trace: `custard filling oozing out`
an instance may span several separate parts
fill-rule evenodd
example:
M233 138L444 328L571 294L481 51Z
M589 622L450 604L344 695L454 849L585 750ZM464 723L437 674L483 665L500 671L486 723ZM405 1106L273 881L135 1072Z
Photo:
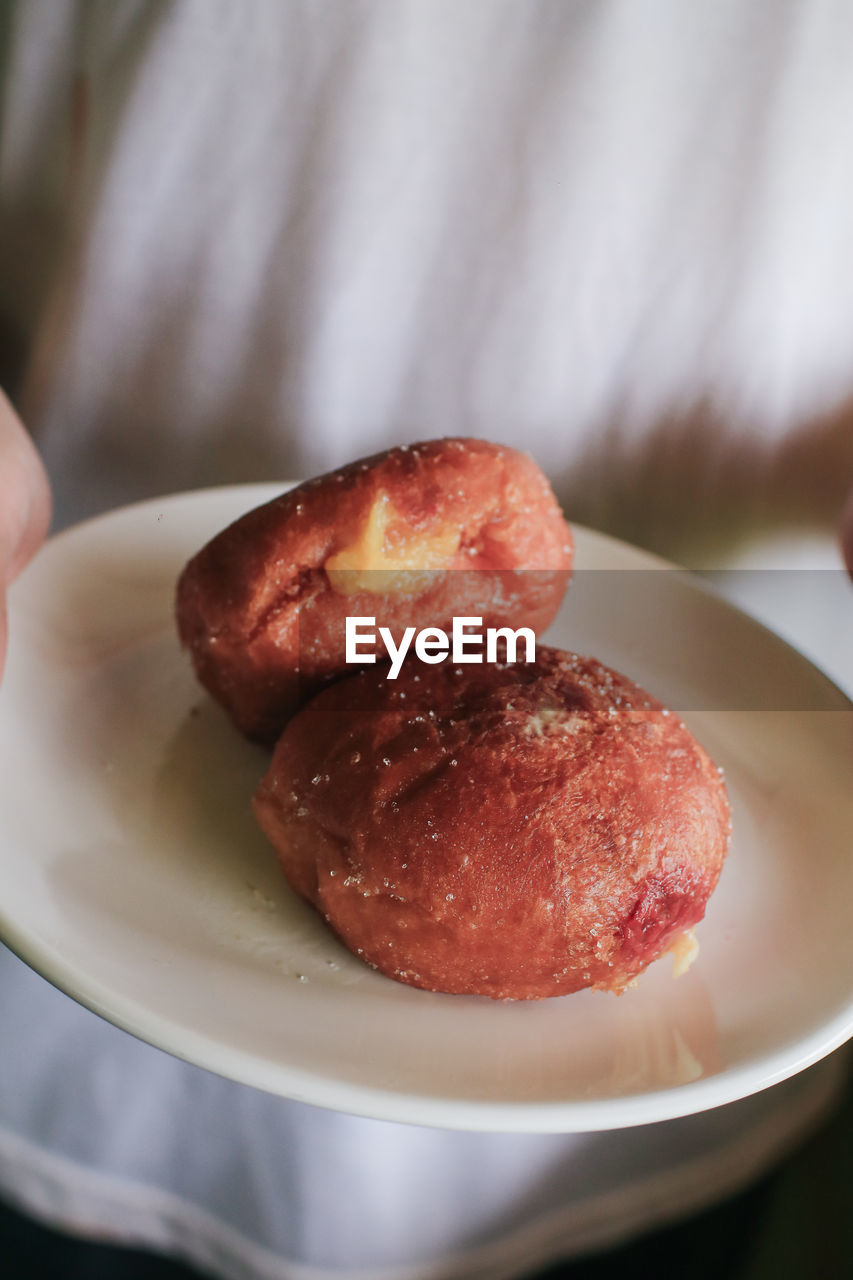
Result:
M424 577L437 570L445 569L458 551L460 543L460 529L450 526L439 527L431 532L416 532L405 530L402 517L394 508L387 494L381 494L373 503L364 524L353 542L336 552L326 560L324 567L332 589L340 595L401 593L425 589Z

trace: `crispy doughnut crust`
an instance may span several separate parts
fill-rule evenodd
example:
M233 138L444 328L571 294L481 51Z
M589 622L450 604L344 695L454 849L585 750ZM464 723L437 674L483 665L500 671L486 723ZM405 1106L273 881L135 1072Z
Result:
M255 798L255 812L294 890L315 905L348 948L390 977L429 990L517 999L548 997L591 987L619 991L701 919L721 871L730 836L730 810L721 774L679 718L627 678L591 659L541 647L535 664L428 667L410 660L395 682L374 668L341 681L317 696L289 723Z
M451 628L453 616L482 616L484 626L531 626L537 634L553 620L567 585L573 553L571 534L544 474L528 456L510 448L477 440L445 439L392 449L301 485L242 517L207 544L187 565L178 584L176 611L181 642L189 651L199 680L249 737L272 742L301 700L346 671L344 630L346 616L374 616L398 636L406 626Z

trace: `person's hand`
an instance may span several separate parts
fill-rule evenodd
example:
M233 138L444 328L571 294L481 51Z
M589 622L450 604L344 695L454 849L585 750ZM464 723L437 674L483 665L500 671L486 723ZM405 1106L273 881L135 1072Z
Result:
M15 412L4 395L0 391L0 675L4 665L6 649L6 589L41 544L48 529L51 506L49 484L39 456Z

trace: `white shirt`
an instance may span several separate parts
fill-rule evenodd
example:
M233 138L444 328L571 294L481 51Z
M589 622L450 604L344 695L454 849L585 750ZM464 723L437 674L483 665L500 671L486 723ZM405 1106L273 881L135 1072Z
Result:
M0 333L6 335L7 378L53 474L59 524L137 497L224 481L306 476L389 444L444 434L472 434L527 447L550 474L568 514L691 561L723 565L768 553L766 540L805 516L821 526L808 562L838 564L829 534L849 476L853 434L836 412L853 390L853 182L846 123L853 114L853 11L845 2L668 3L663 0L534 3L440 0L187 0L174 4L34 0L11 6L4 51L4 116L0 166ZM748 1182L824 1112L838 1077L837 1061L737 1106L644 1130L585 1136L464 1135L371 1122L288 1103L218 1079L137 1042L66 1000L4 952L0 954L0 1188L25 1207L77 1229L164 1246L227 1277L503 1277L667 1221ZM837 678L853 687L847 653L826 657ZM760 517L761 547L744 539Z

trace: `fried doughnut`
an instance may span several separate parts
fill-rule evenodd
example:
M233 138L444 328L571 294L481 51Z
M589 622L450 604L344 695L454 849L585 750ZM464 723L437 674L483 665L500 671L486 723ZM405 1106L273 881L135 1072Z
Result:
M477 440L445 439L392 449L301 485L241 518L213 539L185 568L178 585L176 612L180 636L191 655L199 681L227 710L250 738L272 741L300 701L346 670L344 629L346 616L374 616L398 637L407 626L448 628L454 616L482 616L484 626L528 626L538 633L552 621L566 587L572 563L572 537L547 480L531 458L510 448Z
M587 987L620 991L662 953L673 948L684 958L721 871L730 835L730 809L720 773L680 719L631 681L594 660L543 647L532 664L427 667L410 659L395 682L374 668L341 681L312 700L287 726L254 800L255 813L295 891L315 905L342 941L369 964L401 982L436 991L525 1000L560 995Z

